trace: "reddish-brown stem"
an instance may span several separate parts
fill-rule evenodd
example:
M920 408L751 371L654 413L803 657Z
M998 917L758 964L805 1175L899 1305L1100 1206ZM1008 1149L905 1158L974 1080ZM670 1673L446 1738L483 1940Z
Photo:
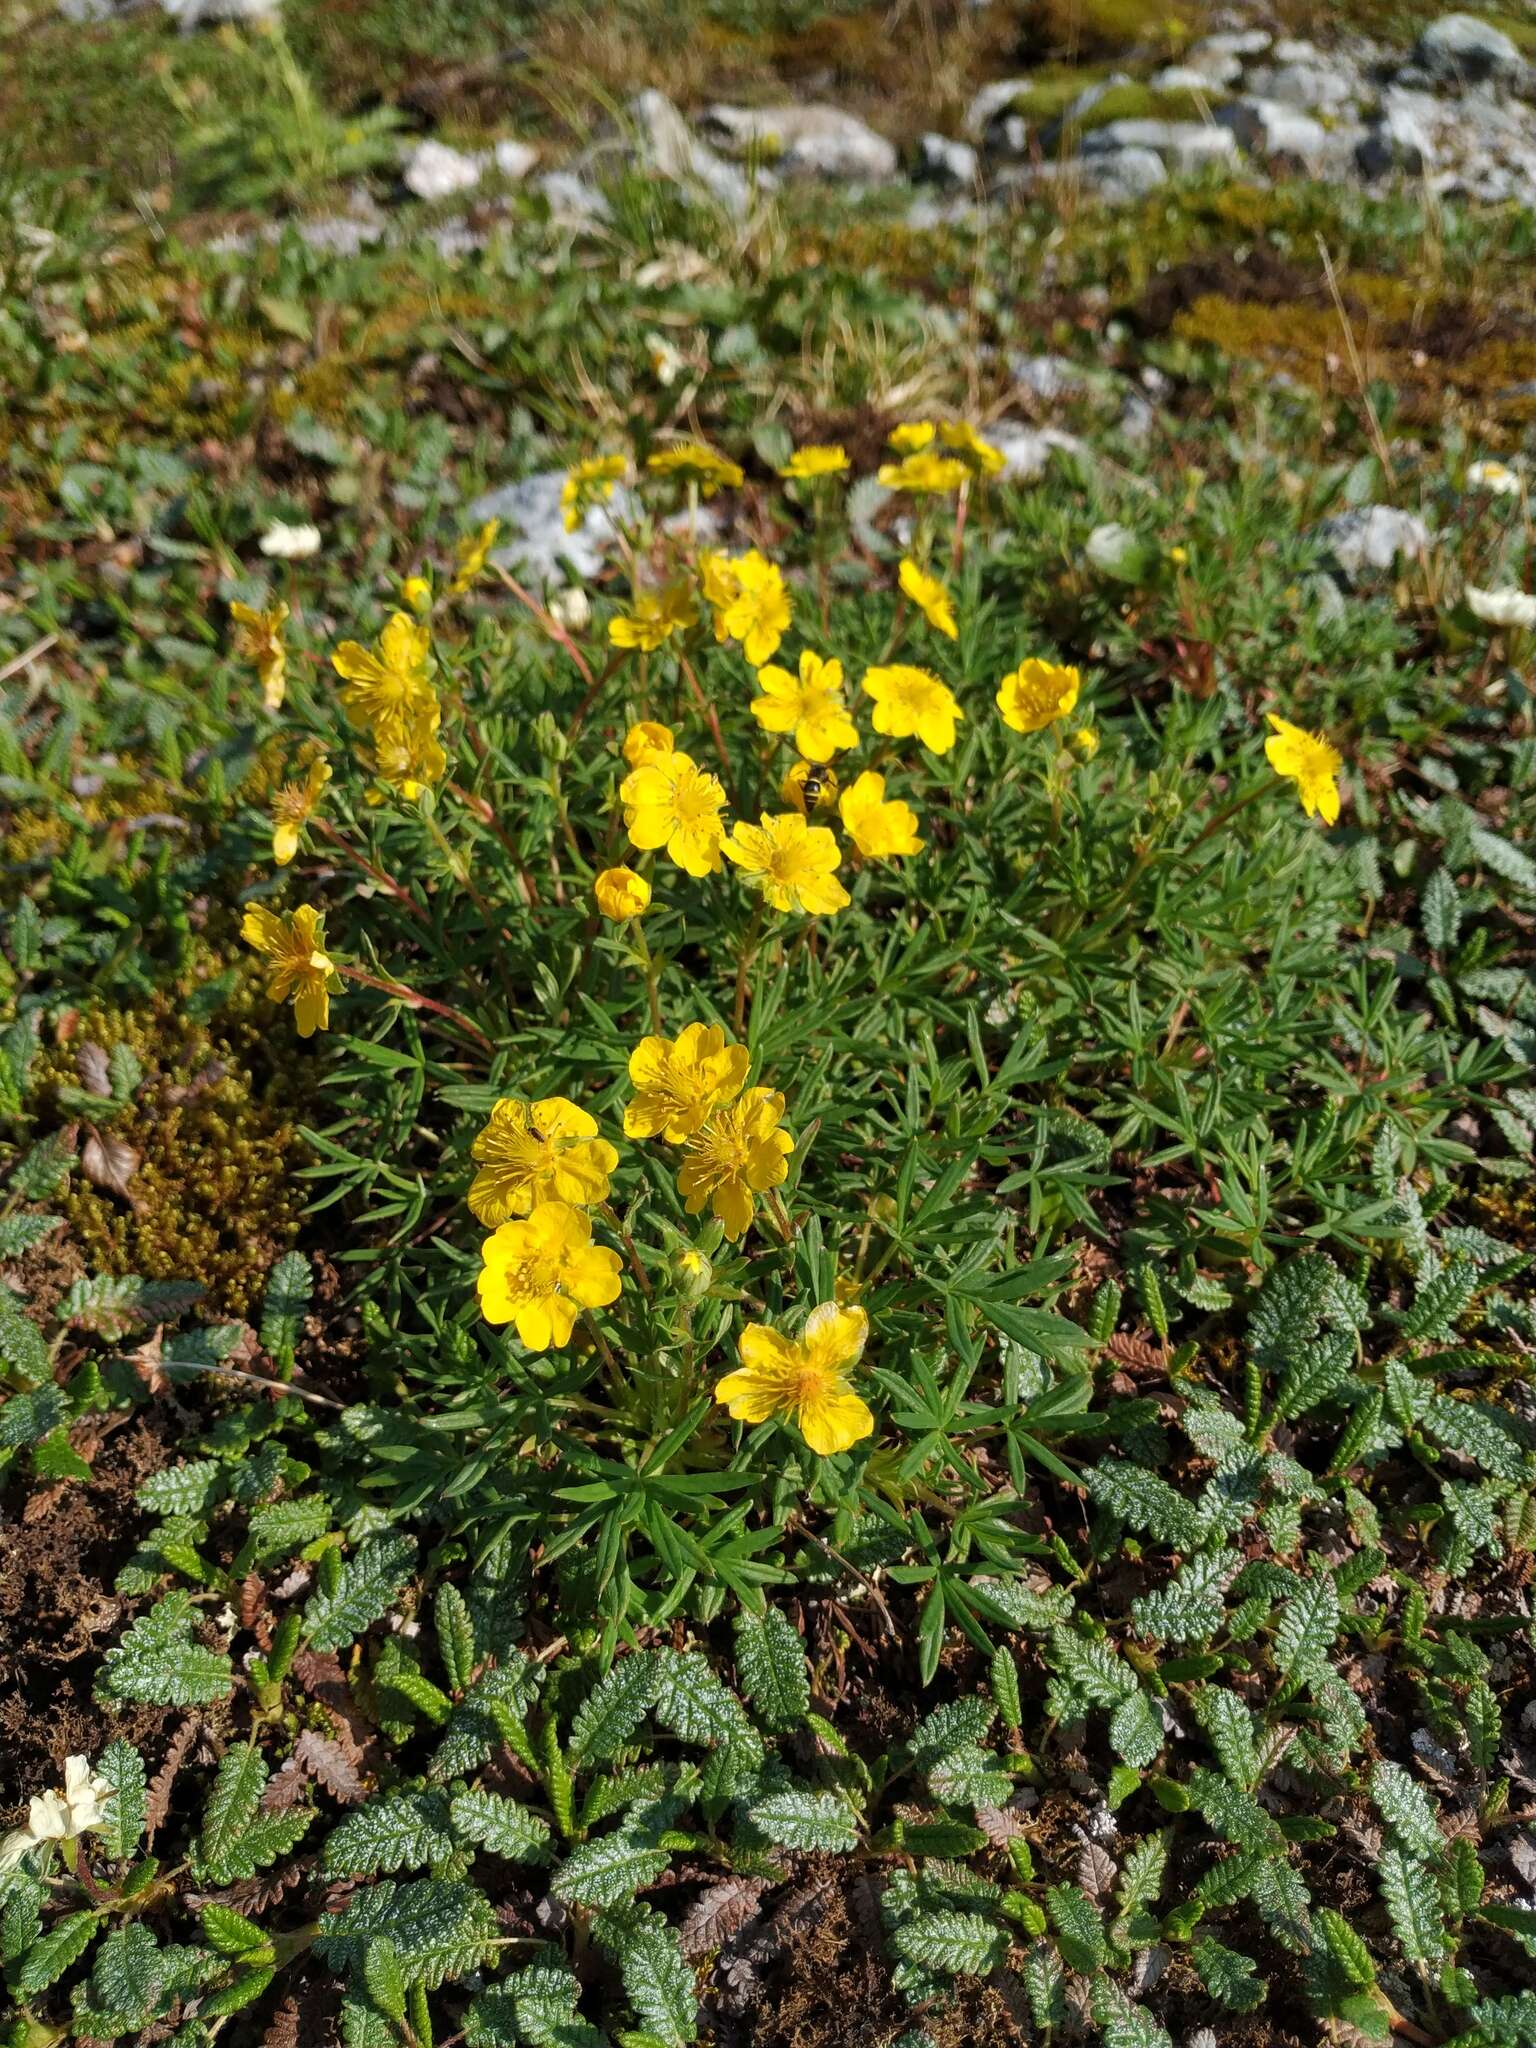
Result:
M497 574L516 599L536 618L547 633L567 651L589 686L595 687L591 669L585 658L564 627L503 568L497 567Z
M377 885L399 901L421 922L430 923L426 914L407 890L357 851L327 820L317 818L310 821L313 827L328 841L338 847L347 859L370 877Z
M451 781L447 786L485 827L492 833L517 870L526 906L532 908L538 903L537 886L524 858L500 826L493 807L487 800Z
M733 810L739 809L733 786L730 759L717 714L705 696L689 661L680 651L678 656L680 668L697 705L707 720L721 765L722 777L728 799Z
M377 990L405 1003L410 1007L437 1015L467 1035L488 1053L494 1054L494 1044L473 1022L451 1007L419 993L398 982L373 975L357 967L335 962L337 972L347 978Z

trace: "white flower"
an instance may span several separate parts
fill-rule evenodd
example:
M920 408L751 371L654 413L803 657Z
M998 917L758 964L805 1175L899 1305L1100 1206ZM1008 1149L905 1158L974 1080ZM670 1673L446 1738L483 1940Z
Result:
M318 553L322 543L321 531L311 524L292 526L276 521L262 536L259 542L260 553L270 558L289 560L303 559Z
M670 388L687 369L687 361L672 343L659 334L651 333L646 338L651 370L657 381L665 388Z
M1089 535L1084 550L1088 563L1102 575L1121 582L1135 585L1150 581L1160 562L1160 550L1120 522L1109 522L1095 527Z
M8 1834L0 1843L0 1873L15 1868L30 1849L48 1840L70 1841L87 1831L101 1826L107 1817L104 1803L113 1793L113 1787L104 1779L92 1773L87 1757L77 1754L66 1759L63 1792L51 1790L31 1798L27 1825Z
M549 601L549 611L556 622L568 632L583 630L590 623L591 607L587 594L581 586L571 586L558 592Z
M1521 478L1517 472L1501 462L1489 459L1476 461L1469 465L1466 474L1466 486L1471 489L1480 488L1496 495L1518 495L1521 489Z
M1486 624L1503 628L1536 628L1536 597L1516 589L1484 590L1468 585L1465 591L1466 602L1475 617Z

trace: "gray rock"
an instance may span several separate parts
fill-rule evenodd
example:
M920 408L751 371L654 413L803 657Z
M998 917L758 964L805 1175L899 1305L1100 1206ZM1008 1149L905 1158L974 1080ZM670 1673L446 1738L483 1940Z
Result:
M1154 152L1167 166L1187 170L1217 160L1235 158L1236 140L1230 130L1205 123L1122 118L1084 135L1079 148L1084 158L1096 157L1131 149Z
M1230 87L1242 77L1243 61L1239 56L1201 44L1188 51L1180 65L1171 69L1198 77L1204 89Z
M1078 436L1051 428L1034 428L1013 422L1001 422L988 429L987 439L1004 455L1003 476L1009 480L1023 482L1033 481L1044 475L1054 454L1058 452L1077 457L1090 457L1091 451Z
M635 152L641 162L661 177L701 188L730 213L744 215L751 205L751 185L740 169L721 158L706 142L694 135L674 103L656 88L646 88L629 102L627 111Z
M115 0L55 0L56 10L65 20L77 25L92 25L111 19L117 11Z
M1259 67L1247 75L1246 85L1256 96L1306 110L1330 111L1343 106L1360 92L1360 81L1351 68L1336 58L1326 63L1305 61Z
M1328 131L1312 116L1295 107L1256 96L1244 96L1217 109L1213 117L1219 125L1229 128L1249 154L1262 157L1287 157L1305 165L1319 161L1328 149Z
M1421 33L1414 53L1417 63L1435 78L1454 80L1512 79L1521 76L1526 68L1518 47L1505 33L1474 16L1462 13L1452 13L1439 18Z
M1021 95L1030 88L1032 81L1027 77L1016 77L992 82L980 88L971 101L962 124L963 132L974 142L981 142L996 119L1009 111Z
M1429 544L1429 531L1422 517L1380 503L1352 509L1329 517L1312 529L1313 537L1325 544L1346 576L1357 581L1372 573L1389 571L1400 556L1420 556Z
M740 156L755 151L786 174L844 180L883 181L895 176L899 163L894 145L855 116L831 104L787 104L752 109L716 103L707 110L702 122L710 138Z
M1277 64L1318 64L1330 61L1313 41L1302 38L1281 38L1274 43L1269 53L1272 61Z
M1166 182L1167 174L1162 157L1155 150L1140 146L1127 145L1104 150L1059 167L1070 173L1075 167L1081 176L1100 196L1110 200L1140 198Z
M979 168L978 152L972 144L931 132L920 136L914 174L926 182L955 187L969 188L975 185Z
M636 509L632 493L621 482L606 505L591 506L575 533L566 533L560 501L566 471L553 468L483 494L468 507L466 517L471 524L499 518L505 536L490 560L520 575L539 589L589 579L600 570L606 553L615 545L614 522L632 517Z
M1361 174L1368 179L1378 179L1398 172L1419 176L1434 166L1436 151L1428 129L1419 114L1411 107L1388 94L1377 118L1356 147L1356 163Z
M356 255L362 248L383 239L384 222L370 215L331 215L303 221L296 226L296 233L309 248L320 252L347 256Z
M545 199L552 219L562 224L581 225L609 220L611 209L604 193L574 172L554 170L541 175L535 186Z
M280 11L280 0L159 0L162 10L176 20L183 31L188 32L205 24L260 22L276 19Z
M1192 91L1208 92L1216 82L1210 71L1187 64L1176 64L1165 67L1152 75L1148 83L1153 91L1178 92ZM1240 73L1241 68L1233 59L1221 60L1228 68L1228 76L1223 83Z
M1201 39L1186 54L1186 60L1192 63L1199 62L1205 53L1246 59L1269 52L1273 41L1271 33L1262 29L1252 29L1215 32Z
M1008 357L1009 373L1017 385L1045 404L1055 404L1083 393L1088 381L1081 367L1069 358L1052 354L1028 356L1015 352Z
M471 189L480 183L483 172L482 159L432 139L426 139L415 144L407 156L402 173L403 183L414 196L431 203Z

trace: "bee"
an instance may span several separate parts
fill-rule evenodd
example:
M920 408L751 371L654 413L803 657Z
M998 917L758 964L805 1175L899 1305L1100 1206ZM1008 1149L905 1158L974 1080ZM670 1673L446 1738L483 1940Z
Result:
M781 799L806 815L830 809L837 799L838 783L835 771L828 765L796 762L785 776L781 790Z

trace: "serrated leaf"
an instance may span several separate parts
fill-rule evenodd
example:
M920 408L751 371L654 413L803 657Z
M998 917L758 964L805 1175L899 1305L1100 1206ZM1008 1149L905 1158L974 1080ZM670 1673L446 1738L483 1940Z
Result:
M1080 1974L1091 1974L1105 1965L1109 1954L1107 1938L1101 1913L1077 1886L1058 1884L1047 1888L1044 1900L1047 1913L1056 1932L1062 1957L1069 1967Z
M1396 1846L1384 1848L1377 1867L1383 1896L1394 1929L1410 1963L1437 1968L1447 1952L1444 1906L1438 1882L1419 1860Z
M757 1739L738 1700L724 1687L703 1656L696 1652L657 1652L658 1661L655 1708L658 1721L682 1740L693 1744L736 1743L746 1737Z
M382 1934L394 1942L405 1983L434 1989L447 1979L466 1976L488 1961L500 1930L490 1903L473 1885L429 1877L399 1884L387 1877L355 1894L341 1914L324 1921L313 1946L325 1962L360 1979L368 1944Z
M783 1847L804 1851L850 1851L858 1845L858 1828L841 1798L834 1792L817 1792L791 1786L752 1803L747 1810L753 1826L771 1842Z
M263 1298L259 1335L262 1348L276 1359L291 1355L300 1338L312 1293L313 1281L309 1262L303 1253L292 1251L279 1258L271 1268Z
M1193 1505L1157 1474L1123 1460L1110 1460L1084 1471L1081 1478L1095 1504L1139 1533L1146 1534L1170 1548L1191 1551L1200 1548L1204 1531Z
M1454 949L1461 921L1461 904L1460 893L1450 872L1442 866L1431 876L1422 893L1419 906L1421 922L1427 943L1438 954L1447 955Z
M1384 1760L1374 1765L1371 1776L1371 1793L1373 1801L1400 1848L1416 1858L1427 1859L1438 1854L1445 1844L1437 1823L1435 1807L1427 1791L1397 1763Z
M1207 1685L1199 1688L1191 1698L1195 1714L1210 1741L1225 1774L1234 1784L1251 1791L1258 1781L1260 1766L1253 1730L1252 1716L1237 1696L1225 1687Z
M662 1675L657 1658L649 1652L637 1652L620 1659L583 1700L572 1719L568 1748L572 1764L585 1760L603 1761L611 1758L628 1743L656 1701Z
M398 1791L371 1799L346 1817L326 1839L323 1860L327 1876L367 1877L439 1863L451 1855L456 1845L449 1824L449 1801L438 1791Z
M313 1649L323 1652L345 1647L383 1615L409 1579L415 1567L416 1546L413 1540L397 1533L382 1533L365 1537L355 1553L343 1562L334 1591L316 1590L304 1609L305 1632Z
M1194 1943L1191 1956L1201 1983L1210 1995L1229 2010L1243 2012L1255 2010L1266 1996L1266 1987L1252 1958L1229 1948L1213 1938L1205 1935Z
M626 1822L612 1832L575 1846L557 1873L550 1887L554 1895L574 1904L608 1910L633 1897L638 1890L658 1878L670 1860L670 1853Z
M452 1831L461 1841L476 1844L507 1860L532 1863L548 1862L550 1854L550 1831L548 1822L540 1815L516 1801L484 1790L472 1789L453 1796L449 1817Z
M1007 1950L1007 1937L1001 1929L977 1915L958 1911L919 1912L896 1927L891 1936L892 1946L904 1960L924 1970L940 1975L986 1975L1001 1962Z
M1143 1770L1154 1761L1163 1746L1163 1728L1160 1714L1150 1698L1138 1689L1127 1694L1112 1712L1109 1725L1110 1742L1124 1763Z
M111 1797L106 1803L106 1817L96 1833L103 1854L111 1860L125 1860L135 1853L144 1828L146 1811L146 1773L144 1763L135 1747L122 1738L115 1738L104 1750L94 1770L111 1787Z
M200 1514L223 1492L223 1468L216 1460L206 1459L183 1463L154 1474L139 1487L135 1496L138 1504L148 1512L168 1516L194 1516Z
M196 1616L189 1594L178 1590L169 1594L133 1623L120 1643L107 1651L96 1684L96 1697L118 1701L180 1706L209 1703L229 1697L234 1681L228 1653L208 1649L192 1640Z
M28 2000L46 1990L74 1964L84 1952L101 1923L97 1913L86 1911L69 1915L32 1943L21 1960L6 1977L20 1999Z
M804 1642L782 1611L770 1606L761 1616L740 1610L735 1621L735 1654L738 1677L746 1697L765 1726L776 1733L796 1727L810 1706L810 1678Z
M1301 1588L1283 1607L1275 1632L1273 1650L1275 1664L1283 1676L1305 1679L1325 1668L1330 1658L1341 1618L1336 1584L1328 1574L1318 1574Z
M697 2005L693 1971L683 1955L676 1931L652 1908L636 1901L598 1917L593 1930L595 1938L617 1961L632 2008L653 2037L668 2048L681 2048L696 2037Z

